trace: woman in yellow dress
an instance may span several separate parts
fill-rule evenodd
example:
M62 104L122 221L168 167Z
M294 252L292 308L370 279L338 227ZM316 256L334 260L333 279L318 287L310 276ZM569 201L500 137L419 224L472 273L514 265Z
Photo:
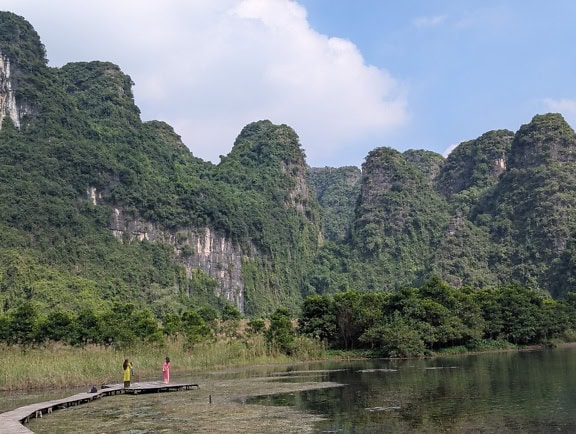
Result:
M123 377L124 385L125 388L130 387L131 382L132 368L132 363L127 359L124 360L123 367L124 373Z

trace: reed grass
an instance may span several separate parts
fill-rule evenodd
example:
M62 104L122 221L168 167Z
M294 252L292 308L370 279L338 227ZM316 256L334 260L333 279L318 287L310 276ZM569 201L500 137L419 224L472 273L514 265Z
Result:
M81 348L53 344L38 348L24 348L16 346L8 346L0 348L0 390L15 390L45 388L60 388L122 382L122 363L126 357L133 362L135 373L134 381L156 379L160 379L162 363L167 355L171 360L171 371L174 373L212 370L235 366L279 363L297 360L317 360L325 358L325 348L318 342L301 337L296 339L296 351L290 357L268 347L262 336L256 336L246 340L220 340L216 342L199 344L189 347L181 340L167 340L161 345L140 345L121 350L108 347L92 346Z

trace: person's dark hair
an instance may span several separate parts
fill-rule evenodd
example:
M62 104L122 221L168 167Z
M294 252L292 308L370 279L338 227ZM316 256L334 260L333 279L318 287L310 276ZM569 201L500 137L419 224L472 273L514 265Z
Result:
M170 358L168 357L166 357L165 361L166 359L166 362L170 363Z
M126 370L128 366L129 360L127 359L125 359L123 365L123 369Z

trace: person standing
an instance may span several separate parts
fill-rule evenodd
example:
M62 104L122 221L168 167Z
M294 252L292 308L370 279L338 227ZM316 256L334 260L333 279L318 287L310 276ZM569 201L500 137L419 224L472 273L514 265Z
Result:
M167 356L163 365L163 380L165 384L168 384L170 380L170 360Z
M123 376L124 386L125 388L130 387L131 382L132 370L132 363L127 359L125 359L123 365L123 372L124 372Z

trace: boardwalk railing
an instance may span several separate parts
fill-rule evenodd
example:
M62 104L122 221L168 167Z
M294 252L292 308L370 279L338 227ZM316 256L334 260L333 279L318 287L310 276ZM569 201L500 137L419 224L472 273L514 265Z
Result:
M188 390L190 389L199 388L199 384L187 383L171 383L167 384L162 382L144 382L140 383L135 383L126 388L121 384L103 385L101 389L93 393L87 392L74 395L66 398L28 405L0 414L0 434L16 434L25 433L29 434L34 432L24 426L32 417L36 418L40 417L44 414L50 414L55 410L86 403L102 397L120 394L134 394Z

